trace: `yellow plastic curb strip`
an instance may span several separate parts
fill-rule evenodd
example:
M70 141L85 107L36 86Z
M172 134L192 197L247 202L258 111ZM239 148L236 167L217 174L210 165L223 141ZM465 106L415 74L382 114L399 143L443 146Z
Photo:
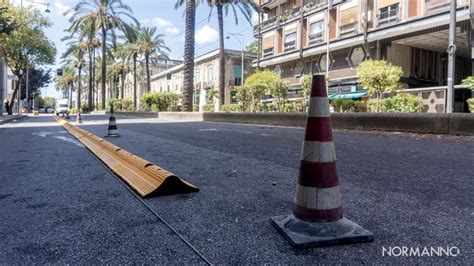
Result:
M103 162L114 172L119 176L142 197L159 196L184 193L198 192L199 188L181 179L172 173L119 147L80 128L56 116L52 116L60 124L72 135L76 138Z

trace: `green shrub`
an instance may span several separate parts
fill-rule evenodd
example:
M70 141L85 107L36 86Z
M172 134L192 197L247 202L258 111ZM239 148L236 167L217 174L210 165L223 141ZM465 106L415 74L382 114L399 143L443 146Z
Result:
M141 99L142 109L149 108L150 110L153 105L157 105L156 106L157 111L178 111L178 104L180 99L180 95L170 92L149 92L143 94Z
M115 112L122 111L122 104L120 100L115 100L117 101L113 101L112 104L113 108Z
M422 100L418 97L414 95L408 94L400 94L389 98L383 99L382 104L382 108L383 112L395 112L408 113L412 113L416 112L420 110L422 106Z
M206 112L214 112L215 107L214 104L205 104L203 107L203 111Z
M122 111L129 111L127 112L135 111L134 108L133 100L127 99L122 99L121 104Z
M354 101L353 104L352 111L355 112L367 112L367 103L364 101Z
M96 109L99 110L103 110L102 103L101 105L100 103L96 105Z
M474 98L469 98L471 99L467 99L467 104L468 102L470 112L473 113L474 113Z
M159 110L159 108L157 104L152 104L151 107L151 111L154 112L158 112Z
M89 111L89 109L87 105L85 104L84 103L81 107L81 113L85 113Z
M354 100L350 99L334 99L331 103L331 104L333 107L335 112L350 112L354 106Z
M69 114L76 114L77 112L77 108L70 108L69 112L71 113Z
M265 103L266 110L267 112L271 112L275 111L275 107L273 103L267 103L266 105Z
M241 110L241 106L237 104L228 104L226 105L222 105L221 107L221 111L226 112L240 112Z
M419 111L422 107L422 100L418 97L414 95L408 94L401 94L383 99L381 103L381 111L384 112L407 113L411 113ZM367 101L367 107L368 111L372 112L376 112L377 108L377 102L374 98Z
M302 103L294 103L294 111L297 112L304 112L304 107Z

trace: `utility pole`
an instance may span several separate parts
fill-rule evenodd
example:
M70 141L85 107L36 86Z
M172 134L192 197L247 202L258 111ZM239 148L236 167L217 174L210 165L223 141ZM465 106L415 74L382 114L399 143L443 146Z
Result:
M447 97L446 112L451 114L454 110L454 93L455 71L455 61L456 43L455 45L456 39L456 0L451 0L450 7L450 12L449 35L449 44L447 52L448 52L448 62L447 85Z

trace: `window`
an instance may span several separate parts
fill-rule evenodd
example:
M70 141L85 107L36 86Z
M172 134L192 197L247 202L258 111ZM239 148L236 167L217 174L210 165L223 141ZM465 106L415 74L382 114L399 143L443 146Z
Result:
M212 64L211 66L210 64L208 67L208 78L207 82L210 87L214 86L213 68Z
M291 50L296 48L296 41L297 35L296 31L294 32L293 32L285 34L285 39L284 50L287 51Z
M195 76L194 80L195 78L195 83L200 83L201 79L200 78L200 72L201 71L197 70L195 72Z
M379 9L379 24L383 24L387 23L394 22L398 21L399 17L399 3L397 3L392 5Z
M310 24L310 29L308 39L309 37L309 43L310 45L319 43L323 41L324 39L324 33L323 22L322 20L320 21L314 22Z
M241 67L239 66L234 66L234 84L232 85L239 86L241 85L241 76L242 72L241 71Z
M274 37L272 34L271 36L265 37L262 39L262 43L263 57L265 57L273 55L274 51Z

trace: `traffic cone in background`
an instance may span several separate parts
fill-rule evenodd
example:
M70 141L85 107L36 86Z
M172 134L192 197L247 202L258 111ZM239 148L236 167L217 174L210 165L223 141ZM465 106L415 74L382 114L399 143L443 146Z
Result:
M299 175L297 184L296 195L294 199L292 214L280 216L271 217L271 221L278 231L284 235L294 247L303 248L360 242L368 242L373 240L372 233L344 217L341 205L341 198L336 163L335 149L333 140L328 98L324 75L314 75L312 81L311 95L305 133L305 139L303 144Z
M76 123L78 123L82 124L82 122L83 124L81 115L78 111L76 118Z
M110 113L108 128L108 132L106 136L104 137L119 137L118 128L116 122L116 120L114 114L113 106L111 104Z

